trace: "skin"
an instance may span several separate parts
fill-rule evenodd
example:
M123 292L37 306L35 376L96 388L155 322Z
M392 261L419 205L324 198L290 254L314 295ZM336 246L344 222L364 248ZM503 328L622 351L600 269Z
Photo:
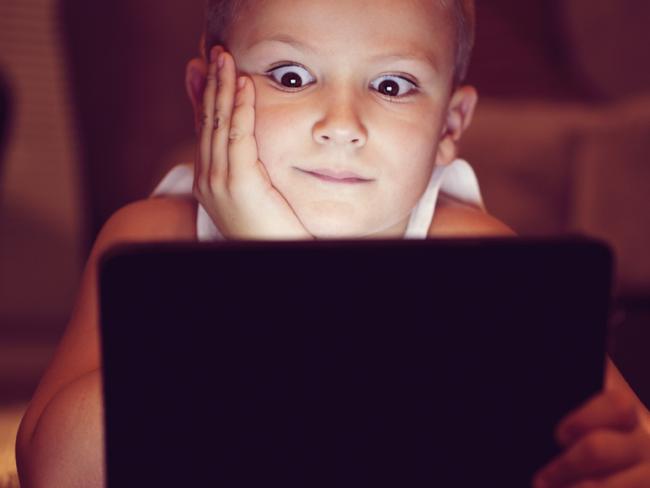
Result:
M451 88L450 41L443 14L424 2L343 0L337 1L265 0L263 10L249 12L245 24L236 25L227 47L224 69L217 71L217 64L194 58L187 67L187 88L199 128L195 193L218 225L234 238L277 237L276 226L286 235L307 239L358 232L368 237L402 235L407 208L416 201L434 164L446 165L456 157L458 141L470 122L477 96L472 87ZM69 486L103 486L103 428L101 424L101 384L98 324L97 261L104 251L121 242L196 240L196 200L180 198L156 198L136 202L117 211L104 226L89 257L70 322L21 423L16 446L22 488ZM546 475L547 486L569 486L593 478L595 469L604 486L642 486L648 478L647 412L612 364L608 361L605 390L565 419L557 433L567 449ZM266 35L261 28L281 27L295 36L311 34L295 29L303 20L322 21L321 10L338 28L334 31L313 30L324 59L299 59L313 70L320 83L298 95L277 91L244 48L256 36ZM440 71L430 76L418 101L428 108L425 112L412 104L394 105L367 89L376 74L411 71L410 65L370 66L362 56L382 44L364 46L365 51L353 47L368 36L383 35L388 32L395 38L373 40L389 43L394 51L401 36L413 38L439 56ZM430 237L513 235L509 228L486 213L441 195L429 233ZM329 164L334 160L344 161L378 181L372 190L338 195L297 176L293 164ZM246 75L248 82L238 96L235 92L237 74ZM371 21L379 24L391 20L388 27L369 30L358 29ZM395 199L394 209L377 200L380 195ZM300 52L274 53L295 60ZM340 226L327 216L329 212L343 218ZM341 48L346 55L338 63L334 51ZM378 204L370 210L357 203L356 196L367 205ZM282 126L295 124L295 130L286 133ZM269 215L275 225L265 227ZM427 32L420 29L426 18ZM214 126L215 117L220 121L217 131ZM265 208L262 220L258 208Z

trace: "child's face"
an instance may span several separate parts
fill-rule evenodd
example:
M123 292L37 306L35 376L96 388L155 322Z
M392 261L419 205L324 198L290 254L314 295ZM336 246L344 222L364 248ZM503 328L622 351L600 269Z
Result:
M404 234L410 214L426 187L434 165L449 163L449 154L438 149L441 137L448 129L451 88L454 63L454 35L449 13L432 0L266 0L254 2L250 12L232 29L227 48L232 52L240 72L252 76L256 91L256 137L260 156L274 185L287 200L308 231L318 237L400 237ZM367 181L355 183L325 180L309 173L321 169L352 172Z

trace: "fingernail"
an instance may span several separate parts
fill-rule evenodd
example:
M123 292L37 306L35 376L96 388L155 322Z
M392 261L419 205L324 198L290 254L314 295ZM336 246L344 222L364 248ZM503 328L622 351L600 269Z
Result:
M225 55L224 53L220 53L218 59L218 67L219 69L223 68L223 67L225 63Z
M238 78L237 86L238 90L242 90L244 88L246 81L245 77L242 76Z

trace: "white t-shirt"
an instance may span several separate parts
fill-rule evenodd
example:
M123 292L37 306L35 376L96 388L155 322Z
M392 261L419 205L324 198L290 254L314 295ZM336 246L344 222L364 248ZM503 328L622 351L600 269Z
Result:
M477 178L471 166L465 160L457 159L447 166L436 166L433 172L427 188L411 213L410 219L404 237L406 239L426 239L434 214L439 193L441 192L457 200L484 210L484 206ZM160 182L153 192L151 196L192 196L192 190L194 174L192 164L180 164L171 169ZM225 240L203 207L199 204L197 215L197 240L202 241Z

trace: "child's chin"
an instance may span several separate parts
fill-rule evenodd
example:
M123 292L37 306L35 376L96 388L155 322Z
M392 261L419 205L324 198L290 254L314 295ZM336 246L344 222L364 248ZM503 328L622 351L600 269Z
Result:
M361 238L365 233L359 226L352 223L319 221L320 222L306 222L304 223L307 230L317 239L356 239Z

